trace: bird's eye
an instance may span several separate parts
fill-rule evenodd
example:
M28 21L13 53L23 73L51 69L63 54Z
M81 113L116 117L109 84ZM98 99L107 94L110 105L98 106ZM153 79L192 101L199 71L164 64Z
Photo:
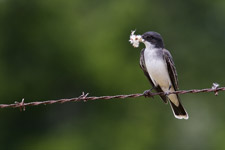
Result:
M153 37L151 36L146 37L149 39L153 39Z

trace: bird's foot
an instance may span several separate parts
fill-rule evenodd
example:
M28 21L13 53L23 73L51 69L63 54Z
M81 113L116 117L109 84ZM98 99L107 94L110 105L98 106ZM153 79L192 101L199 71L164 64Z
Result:
M151 91L152 89L148 90L147 90L143 92L143 95L146 97L150 97L154 98Z
M171 93L168 91L167 91L163 93L165 94L163 95L167 96Z

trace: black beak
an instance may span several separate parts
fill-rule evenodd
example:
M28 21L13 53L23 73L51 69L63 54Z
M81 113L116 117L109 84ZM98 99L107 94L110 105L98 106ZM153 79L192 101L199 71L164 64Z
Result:
M142 42L146 41L145 40L144 36L145 38L145 36L142 35L141 38L142 36Z

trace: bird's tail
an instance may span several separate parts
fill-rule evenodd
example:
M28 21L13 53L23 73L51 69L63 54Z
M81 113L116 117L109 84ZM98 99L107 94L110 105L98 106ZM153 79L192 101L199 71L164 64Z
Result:
M188 114L184 108L179 100L178 99L179 102L177 107L171 100L169 100L171 108L172 108L173 113L176 118L181 119L186 119L187 120L189 118Z

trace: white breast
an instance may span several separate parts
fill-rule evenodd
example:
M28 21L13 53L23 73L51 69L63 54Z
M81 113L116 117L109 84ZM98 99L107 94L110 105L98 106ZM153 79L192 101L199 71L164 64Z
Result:
M158 55L157 53L158 50L154 48L152 49L146 48L144 52L144 55L146 67L149 74L155 86L160 85L163 91L167 91L169 88L171 82L170 79L168 72L167 66L166 63L162 57L163 56Z

